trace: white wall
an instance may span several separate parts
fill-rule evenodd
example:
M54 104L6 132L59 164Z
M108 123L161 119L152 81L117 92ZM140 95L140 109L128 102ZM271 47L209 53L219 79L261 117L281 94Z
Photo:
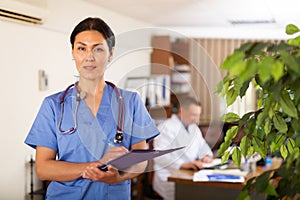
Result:
M2 140L0 147L1 169L0 194L0 199L15 200L25 199L26 193L30 190L29 179L29 173L28 162L31 155L34 155L34 151L23 143L26 136L31 126L42 100L45 96L57 91L63 90L69 84L75 81L74 75L76 74L75 67L72 61L69 40L69 35L75 24L87 16L98 16L107 21L115 32L117 36L141 27L148 26L147 24L128 18L84 2L79 0L70 0L56 1L52 0L48 2L49 12L44 25L40 26L27 25L3 21L0 20L0 31L1 29L0 42L1 46L0 51L0 73L1 77L0 82L0 89L1 93L0 106L1 113L0 117L1 129L0 135ZM117 81L128 72L133 70L139 66L149 63L149 51L145 50L138 50L133 53L124 53L129 46L121 43L121 47L123 54L128 56L123 56L108 69L107 79ZM38 91L38 69L44 69L49 79L49 89L45 91ZM149 46L149 37L145 37L143 42L140 42L145 46ZM150 71L142 71L147 75Z

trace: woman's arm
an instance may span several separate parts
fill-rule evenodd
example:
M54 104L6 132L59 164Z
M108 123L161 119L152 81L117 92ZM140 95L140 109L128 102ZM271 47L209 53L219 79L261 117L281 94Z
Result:
M36 149L36 167L38 175L41 180L47 180L62 181L62 182L75 180L84 174L84 170L85 170L91 166L97 168L97 174L99 177L108 179L110 182L113 176L119 176L116 170L110 168L109 173L106 173L98 169L97 167L105 163L110 160L120 156L128 151L125 147L119 146L121 147L113 147L105 154L103 158L96 162L76 163L61 161L56 160L56 153L53 149L39 146Z
M56 156L57 152L50 148L40 146L36 146L36 168L39 179L44 180L48 180L53 181L51 180L60 181L70 181L74 180L78 178L82 175L84 169L92 163L75 163L60 161L56 161Z

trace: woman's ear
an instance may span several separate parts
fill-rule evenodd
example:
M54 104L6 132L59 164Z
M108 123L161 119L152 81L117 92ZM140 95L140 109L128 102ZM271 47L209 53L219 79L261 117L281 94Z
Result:
M73 48L71 52L72 58L72 60L76 60L74 58L74 51Z
M113 58L114 48L112 48L112 50L110 52L109 59L108 57L108 62L110 62Z

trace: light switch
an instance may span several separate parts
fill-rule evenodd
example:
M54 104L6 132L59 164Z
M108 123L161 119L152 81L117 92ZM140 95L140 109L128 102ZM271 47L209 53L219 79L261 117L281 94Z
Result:
M48 89L48 77L44 70L39 70L38 72L39 88L40 91L44 91Z

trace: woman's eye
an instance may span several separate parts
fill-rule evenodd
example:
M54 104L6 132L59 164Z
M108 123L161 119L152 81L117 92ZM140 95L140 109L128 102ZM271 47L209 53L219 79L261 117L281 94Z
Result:
M80 51L85 51L85 47L78 47L77 49Z
M95 47L94 52L100 52L104 50L101 48L96 48Z

